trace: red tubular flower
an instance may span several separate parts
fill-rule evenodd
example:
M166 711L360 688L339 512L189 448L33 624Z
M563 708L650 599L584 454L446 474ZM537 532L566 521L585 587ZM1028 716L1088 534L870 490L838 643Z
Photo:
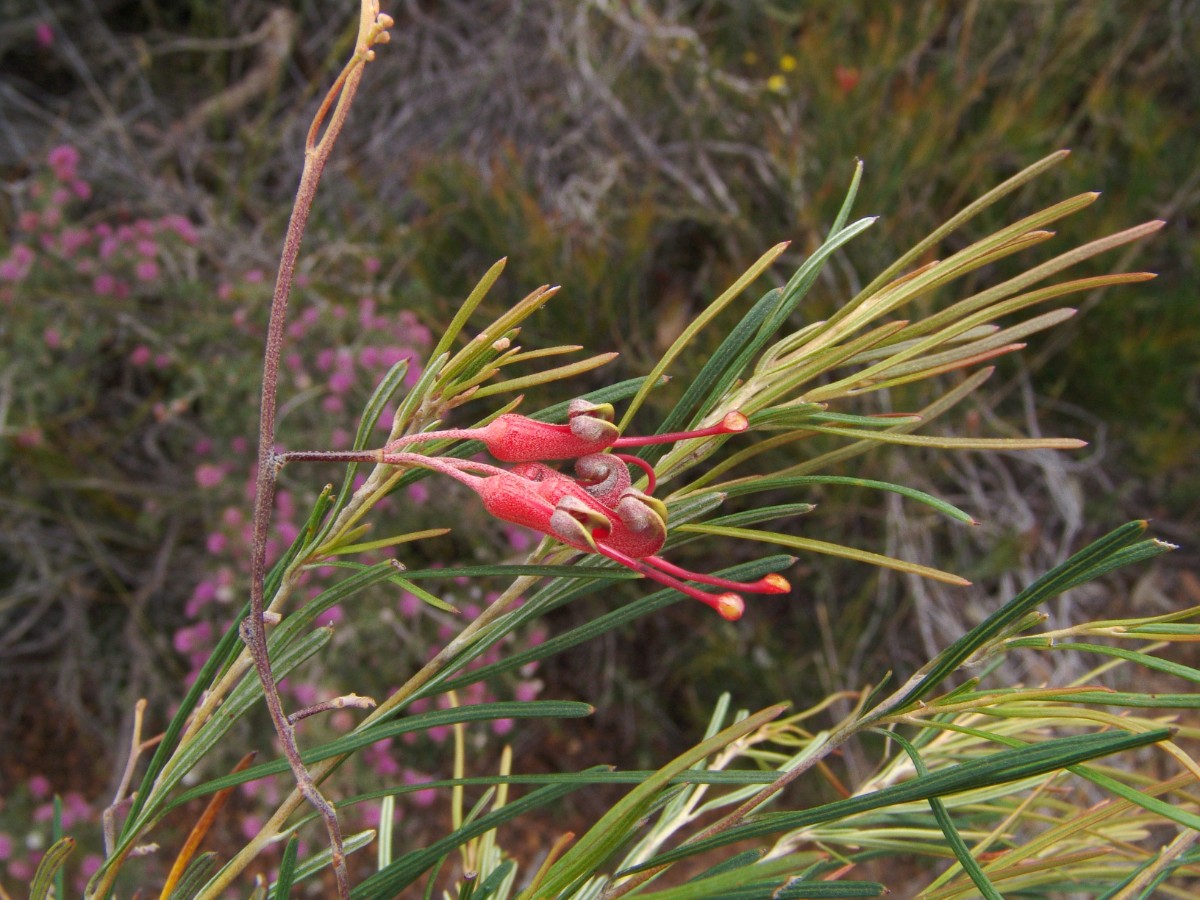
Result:
M640 558L656 553L665 543L667 510L661 502L627 486L615 504L604 503L584 486L567 476L543 464L527 463L515 467L513 473L526 479L538 496L551 505L571 515L603 517L607 522L600 533L592 533L595 540L631 556Z
M667 536L667 508L661 501L633 487L628 465L638 466L647 477L650 492L655 486L654 468L640 458L601 450L672 442L745 430L749 423L740 412L730 412L716 425L694 431L624 439L612 423L613 407L575 399L569 406L567 425L553 425L514 414L504 414L482 428L441 430L406 436L373 455L378 462L422 466L453 478L477 492L489 513L505 521L533 529L583 552L597 553L710 606L729 621L740 619L745 605L737 591L768 594L784 593L791 587L781 575L770 575L753 582L738 582L686 570L656 556ZM441 439L481 439L496 459L520 463L511 471L484 463L396 451L408 443ZM576 458L577 481L538 460ZM693 580L722 590L714 595L684 582Z
M387 445L383 452L388 453L412 443L443 439L481 440L496 459L507 462L527 462L578 458L610 449L676 442L687 439L740 432L748 428L748 420L739 412L730 412L718 424L703 429L649 436L623 437L612 421L613 412L611 404L596 405L584 400L575 400L570 403L567 424L546 423L513 413L503 414L483 427L471 429L447 429L408 435Z
M610 524L606 532L592 532L596 552L704 602L731 620L738 618L744 605L737 607L730 598L734 591L765 594L780 594L790 591L790 583L782 575L770 574L753 582L739 582L687 570L655 555L665 541L667 510L660 501L632 488L626 488L616 503L608 503L599 499L590 488L543 464L527 463L515 467L513 472L529 480L540 497L562 512L606 518ZM725 593L713 595L682 584L681 579L725 589ZM737 615L730 615L736 607Z

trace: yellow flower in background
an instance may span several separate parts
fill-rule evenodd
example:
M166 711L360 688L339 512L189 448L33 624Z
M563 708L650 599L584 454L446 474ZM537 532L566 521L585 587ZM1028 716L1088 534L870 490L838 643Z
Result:
M797 61L795 57L789 54L785 54L780 58L779 67L782 72L791 72L795 70L797 65Z
M786 78L781 74L776 74L769 77L766 82L768 90L778 93L782 93L786 91Z

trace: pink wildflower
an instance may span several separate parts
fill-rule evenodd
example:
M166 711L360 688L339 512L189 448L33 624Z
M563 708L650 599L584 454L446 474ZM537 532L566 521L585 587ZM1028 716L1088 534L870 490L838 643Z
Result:
M52 792L52 788L48 778L41 774L37 774L30 777L27 782L27 786L30 793L35 799L43 799L49 796Z
M74 177L80 158L80 153L74 146L63 144L55 147L48 153L47 162L57 178L62 181L67 181Z
M26 244L17 243L12 246L8 258L0 262L0 281L20 282L24 280L31 271L35 258L35 251Z
M209 463L204 463L196 467L194 474L197 485L203 488L210 488L214 487L224 479L225 473L221 466Z
M99 296L110 296L116 293L117 281L115 277L109 273L99 273L93 280L93 292Z

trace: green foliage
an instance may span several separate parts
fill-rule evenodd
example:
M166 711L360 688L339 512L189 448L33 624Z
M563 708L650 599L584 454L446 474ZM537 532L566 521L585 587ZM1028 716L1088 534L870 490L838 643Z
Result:
M625 569L548 538L528 550L444 474L483 449L477 441L420 444L429 466L370 456L383 442L515 410L561 423L567 387L596 403L625 402L622 431L662 433L711 424L732 408L749 415L750 433L698 438L638 452L657 474L672 559L694 553L735 581L801 568L805 596L841 604L829 656L849 655L863 638L864 576L809 575L814 553L961 586L966 580L889 548L838 511L918 510L943 531L986 518L978 504L939 497L929 472L900 477L881 458L941 459L953 451L1071 449L1080 443L991 428L986 368L1052 328L1033 365L1034 386L1115 421L1122 465L1169 480L1186 512L1197 440L1177 373L1193 368L1200 324L1186 287L1196 259L1177 224L1140 249L1159 222L1128 228L1136 218L1184 218L1194 192L1196 83L1185 47L1193 4L1174 5L1179 20L1106 2L1077 7L919 4L907 11L858 2L785 7L587 5L572 19L539 2L485 23L474 10L437 10L395 38L433 43L428 54L381 46L367 82L396 84L403 113L378 96L357 149L329 172L344 188L321 201L304 247L284 365L281 443L342 450L344 467L285 469L267 586L272 664L291 706L314 684L324 700L342 681L381 700L372 714L339 709L299 728L304 761L356 828L344 851L384 842L375 872L355 856L358 898L443 888L460 897L878 897L887 860L921 861L929 897L1070 890L1137 896L1196 877L1193 737L1194 694L1139 686L1139 678L1200 682L1196 667L1161 653L1196 637L1195 609L1037 630L1049 598L1166 550L1135 522L1094 543L946 645L890 695L821 664L795 628L809 607L760 598L738 630L711 620L673 588L650 592ZM147 763L135 732L133 759L91 895L112 896L158 876L137 849L150 840L175 849L172 822L218 791L245 785L276 816L194 858L169 896L215 896L287 844L272 896L285 897L322 878L334 854L295 837L315 832L280 758L228 774L232 752L259 738L262 691L237 634L248 558L240 496L270 291L254 231L279 233L270 204L290 196L288 125L296 87L281 81L252 116L218 65L193 58L166 77L155 40L133 78L101 78L116 109L128 83L161 88L167 106L207 83L221 101L197 107L160 148L198 195L196 221L161 214L161 200L104 185L93 194L61 153L14 183L5 215L2 334L14 358L1 374L3 529L24 539L0 549L4 614L20 614L18 663L40 650L61 610L87 610L72 626L116 672L133 622L154 655L194 680L179 706L152 692L154 714L175 713ZM539 738L593 711L575 700L499 700L546 662L579 669L601 639L652 660L680 658L674 677L693 712L733 685L814 704L801 714L733 712L724 696L703 738L656 771L595 769L517 775L495 739L510 727ZM575 840L546 838L539 872L502 826L531 819L558 830L557 802L577 789L632 785ZM1087 676L1031 687L1005 677L1004 660L1102 657ZM54 843L32 880L33 895L62 894L71 837ZM337 61L324 25L299 29L297 59ZM972 397L985 424L938 434L930 424ZM448 121L445 91L478 91L470 130ZM112 675L86 680L111 717L129 685ZM506 54L520 109L506 111L490 59ZM222 607L179 613L203 570ZM216 18L166 19L146 7L155 24L218 38ZM1165 268L1161 281L1097 305L1108 289L1145 279L1138 267ZM233 57L228 77L263 90L246 57ZM658 729L637 722L641 753L659 755ZM673 863L702 854L705 871L687 881ZM416 798L435 791L449 822L423 811ZM265 30L247 40L286 49L293 38ZM1176 827L1179 846L1157 853L1153 834ZM454 75L450 88L423 81L439 64ZM409 831L391 832L395 804L405 804ZM771 849L724 856L742 838ZM1078 319L1057 301L1071 294L1089 314ZM759 542L796 553L753 558ZM422 782L416 764L447 777Z

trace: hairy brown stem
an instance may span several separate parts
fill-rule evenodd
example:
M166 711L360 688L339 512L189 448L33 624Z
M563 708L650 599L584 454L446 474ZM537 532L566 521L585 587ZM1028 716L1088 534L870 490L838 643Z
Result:
M301 795L317 812L325 823L331 850L331 860L340 898L349 898L350 887L340 826L334 806L321 794L301 758L291 721L284 711L269 657L266 631L264 586L267 569L266 546L274 494L277 465L274 448L279 368L284 337L287 308L297 260L307 220L326 161L343 126L363 72L363 64L373 56L372 44L386 40L386 28L392 20L379 14L375 0L363 0L356 53L330 91L316 115L308 137L300 182L285 236L270 312L264 355L251 558L250 614L239 631L252 657L270 716ZM317 136L332 106L329 125L318 141Z

